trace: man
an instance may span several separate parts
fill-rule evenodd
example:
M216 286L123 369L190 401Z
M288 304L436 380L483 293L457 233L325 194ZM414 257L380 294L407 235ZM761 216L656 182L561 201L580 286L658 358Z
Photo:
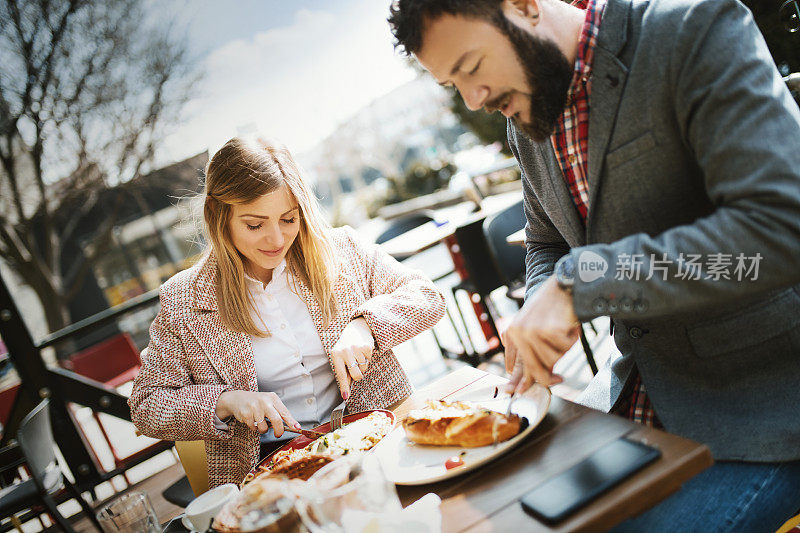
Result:
M515 369L511 384L523 390L536 381L549 386L560 381L552 366L577 339L579 322L610 314L620 357L604 382L600 376L589 386L596 405L709 445L717 463L655 509L620 527L643 531L774 530L800 507L800 116L747 9L735 0L582 0L575 6L555 0L398 0L388 18L398 45L411 54L443 85L456 87L470 109L500 110L508 119L508 140L522 170L525 200L528 286L526 302L504 335L507 369Z

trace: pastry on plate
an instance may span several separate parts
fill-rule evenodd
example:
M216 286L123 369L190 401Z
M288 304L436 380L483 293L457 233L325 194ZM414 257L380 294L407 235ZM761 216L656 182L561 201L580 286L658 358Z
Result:
M408 439L418 444L448 446L478 447L508 440L517 435L522 430L522 418L515 414L507 415L474 404L456 401L432 400L423 408L411 411L403 422L403 426Z

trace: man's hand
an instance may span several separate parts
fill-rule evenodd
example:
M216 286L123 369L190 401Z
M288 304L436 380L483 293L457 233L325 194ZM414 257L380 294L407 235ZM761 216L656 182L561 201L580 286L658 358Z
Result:
M579 338L579 323L575 313L571 295L557 286L555 278L551 276L525 303L501 336L506 350L505 355L506 370L513 375L506 389L510 392L516 390L521 393L531 387L534 382L549 386L559 383L564 379L552 373L554 365Z
M337 342L332 349L331 354L335 375L339 384L342 399L347 400L350 395L350 384L352 380L360 381L370 362L375 346L375 342L370 329L365 319L360 317L353 320L346 326Z

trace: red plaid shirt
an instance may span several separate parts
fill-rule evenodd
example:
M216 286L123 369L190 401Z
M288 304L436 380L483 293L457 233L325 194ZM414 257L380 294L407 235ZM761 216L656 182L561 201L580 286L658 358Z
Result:
M573 76L568 94L567 107L557 123L555 131L551 137L553 147L577 210L585 224L588 211L588 145L589 115L594 49L599 31L606 0L575 0L572 5L586 11L585 20L580 34ZM636 375L631 377L632 382L623 392L623 396L615 407L615 412L632 420L649 426L662 427L653 409L637 370Z
M577 0L571 5L586 10L585 21L580 34L573 76L568 94L567 107L559 119L551 140L576 208L585 222L588 210L588 152L589 102L591 91L591 78L594 50L603 12L606 4L606 0Z

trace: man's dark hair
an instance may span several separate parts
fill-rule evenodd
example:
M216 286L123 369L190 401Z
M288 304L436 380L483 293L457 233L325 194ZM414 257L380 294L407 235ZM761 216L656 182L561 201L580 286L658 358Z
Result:
M444 14L459 15L484 19L496 24L500 18L504 17L501 7L503 0L396 0L390 8L390 14L388 21L395 39L395 48L400 48L405 55L410 55L417 52L421 46L423 26L427 21L435 19Z

